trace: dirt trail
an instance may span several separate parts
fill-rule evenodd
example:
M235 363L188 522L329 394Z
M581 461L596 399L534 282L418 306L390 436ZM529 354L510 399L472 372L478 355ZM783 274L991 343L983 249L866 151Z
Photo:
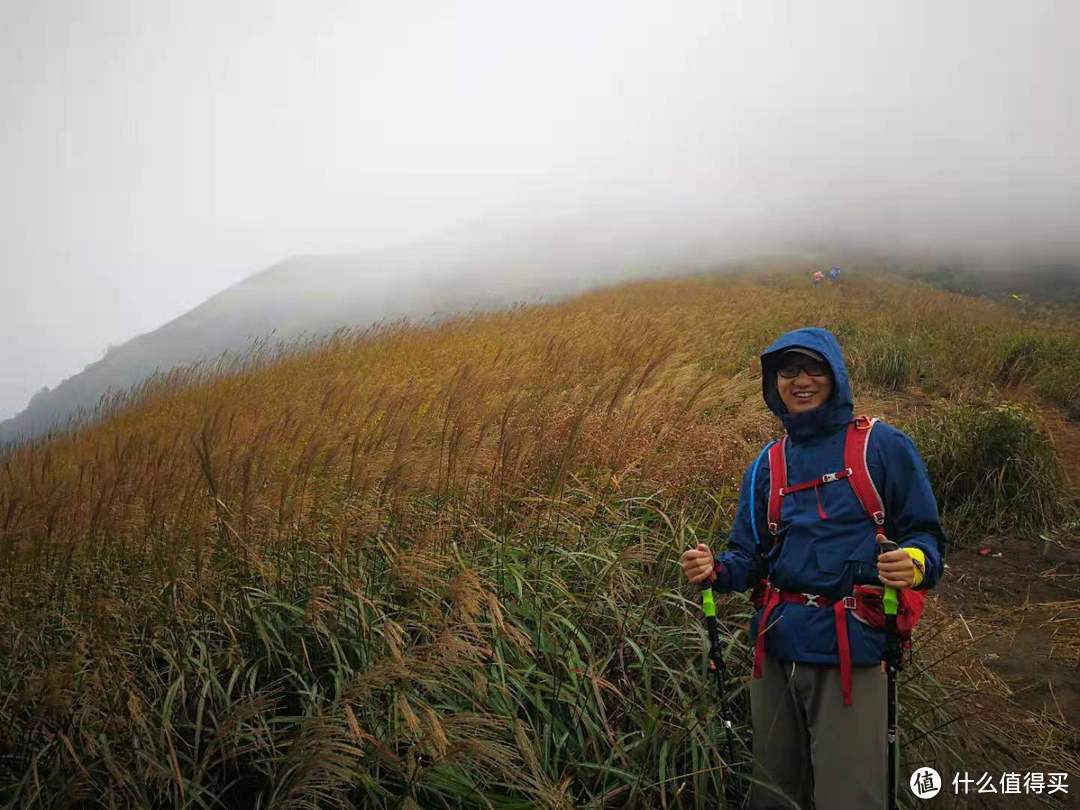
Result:
M984 726L985 737L995 742L1011 768L1021 772L1058 770L1047 765L1048 760L1080 762L1080 537L1070 536L1044 543L1010 538L988 538L983 545L991 554L981 556L977 547L951 552L948 571L937 589L934 606L961 623L968 638L976 639L966 657L970 671L977 670L974 680L983 684L975 705L981 710L972 722ZM959 807L1032 807L1041 805L1028 799L1003 797L973 798ZM1068 801L1080 808L1080 770L1070 769Z
M1060 709L1066 718L1080 719L1080 592L1080 549L1049 545L1048 554L1030 542L1011 538L986 541L986 546L994 556L983 557L973 548L951 553L949 574L938 587L939 604L971 623L996 631L983 642L983 661L1012 688L1016 702L1033 711Z

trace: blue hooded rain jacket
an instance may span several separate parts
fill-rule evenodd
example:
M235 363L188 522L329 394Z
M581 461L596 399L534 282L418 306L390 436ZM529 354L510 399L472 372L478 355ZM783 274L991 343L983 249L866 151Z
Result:
M762 452L755 477L753 464L743 477L740 499L727 550L717 560L714 591L746 591L766 576L779 590L816 594L835 599L851 594L853 584L881 584L877 577L875 529L847 480L836 481L817 489L791 493L783 498L777 545L766 528L771 475L767 453ZM847 425L853 418L852 392L841 349L833 334L821 328L805 328L784 334L761 356L763 393L766 404L782 421L789 437L787 448L788 481L793 484L843 469L843 451ZM926 569L920 588L932 588L941 575L946 542L924 464L912 440L899 429L878 421L871 432L867 450L868 471L885 505L885 535L903 547L918 547L925 556ZM781 603L772 611L766 636L766 653L777 660L824 665L839 665L834 611L795 603ZM791 347L807 348L824 355L833 373L833 391L826 404L807 413L789 414L777 391L776 374L779 357ZM878 665L884 655L885 633L847 617L853 666ZM751 624L751 639L756 638L760 609ZM819 518L818 497L828 518Z

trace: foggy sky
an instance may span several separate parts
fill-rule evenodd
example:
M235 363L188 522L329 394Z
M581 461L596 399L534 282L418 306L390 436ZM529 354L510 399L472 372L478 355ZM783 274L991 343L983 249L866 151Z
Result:
M105 347L157 327L235 282L292 254L367 251L478 218L527 217L586 208L656 218L666 241L678 242L680 221L694 234L754 234L765 253L796 240L859 240L878 248L963 249L983 258L1080 257L1080 84L1076 80L1080 4L1073 2L832 1L802 2L466 2L274 2L270 0L0 0L0 419L15 413L41 385L53 385L101 356Z

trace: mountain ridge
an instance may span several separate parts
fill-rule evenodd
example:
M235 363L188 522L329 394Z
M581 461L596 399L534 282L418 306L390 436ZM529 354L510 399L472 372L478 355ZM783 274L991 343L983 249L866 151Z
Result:
M499 230L486 223L471 223L424 239L372 251L332 254L297 254L249 275L156 329L136 335L54 386L37 392L22 411L0 423L0 446L31 439L91 415L105 397L129 390L156 373L212 359L225 352L243 354L258 339L288 341L304 335L328 334L343 327L366 327L384 320L438 318L467 311L561 297L607 282L667 274L665 270L645 270L658 265L677 269L691 262L690 250L680 254L664 242L652 248L633 248L627 233L640 223L613 220L590 222L590 227L578 228L556 217L546 223Z

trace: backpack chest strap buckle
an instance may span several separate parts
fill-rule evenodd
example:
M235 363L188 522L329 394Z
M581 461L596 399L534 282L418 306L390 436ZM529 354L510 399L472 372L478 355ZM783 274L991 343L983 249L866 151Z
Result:
M847 467L837 472L825 474L821 478L821 483L828 483L847 478L853 474L853 470L849 467Z

